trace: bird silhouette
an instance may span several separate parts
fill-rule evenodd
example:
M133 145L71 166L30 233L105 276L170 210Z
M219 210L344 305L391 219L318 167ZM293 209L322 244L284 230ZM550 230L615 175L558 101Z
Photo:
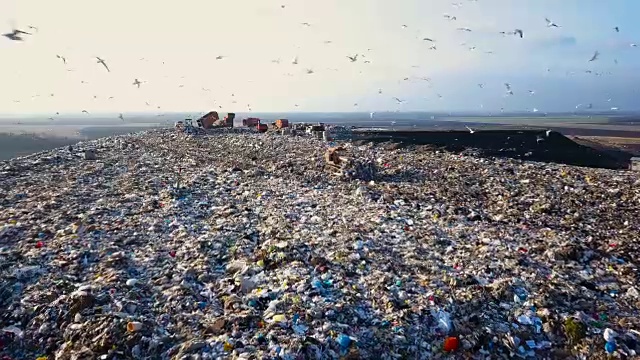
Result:
M600 54L598 51L595 51L593 55L589 60L589 62L593 62L593 61L597 60Z
M106 60L104 60L99 57L94 57L97 59L97 63L102 64L109 73L110 71L110 70L108 66L105 61Z
M57 58L62 60L65 65L66 63L66 59L65 57L60 55L56 55Z
M138 88L140 88L140 85L143 83L141 82L136 78L132 84L133 85L137 85Z
M11 33L6 33L2 35L14 41L22 41L24 40L22 36L20 35L32 35L32 34L21 30L15 29L13 29Z
M559 28L560 26L549 19L547 18L545 18L545 21L547 25L547 27L554 27Z
M347 56L348 60L349 58L351 62L356 62L358 57L358 54L353 55L355 56Z

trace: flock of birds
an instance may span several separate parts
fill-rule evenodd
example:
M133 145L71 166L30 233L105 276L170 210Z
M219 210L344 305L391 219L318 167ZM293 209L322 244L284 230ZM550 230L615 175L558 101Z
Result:
M27 36L32 36L38 32L38 28L34 26L28 26L28 32L14 27L11 31L3 34L2 35L9 40L18 42L27 40ZM366 64L371 62L365 54L350 54L345 57L351 63L361 62ZM512 30L498 32L504 36L513 36L519 39L526 38L524 29L517 28ZM99 56L95 56L96 64L103 67L105 71L111 72L107 61ZM423 37L421 40L430 44L429 50L437 50L437 40L431 37ZM562 28L562 26L548 18L544 19L547 28L557 29ZM505 89L504 97L513 96L514 92L510 83L504 83ZM588 63L594 62L598 60L600 56L600 52L596 49L592 56L588 59ZM139 88L146 82L135 78L131 85ZM444 18L449 21L457 21L458 17L450 14L443 14ZM405 104L408 101L393 96L392 99L399 105ZM68 59L63 55L57 54L56 57L66 65ZM456 31L467 32L472 32L473 30L467 27L458 27ZM585 106L582 104L577 105L576 109L582 108L591 109L594 107L591 103ZM313 68L306 68L304 72L309 75L316 73ZM299 65L299 59L296 55L291 62L292 65ZM462 2L452 3L453 8L459 8L463 6ZM303 22L299 25L311 28L312 24L308 22ZM620 33L620 28L617 26L611 28L615 33ZM227 57L223 55L219 55L214 59L221 60ZM419 79L429 82L432 80L427 77L420 77ZM527 90L530 96L535 95L535 90ZM281 59L270 60L273 63L280 64ZM470 46L467 48L471 51L476 50L476 46ZM383 89L379 88L377 94L383 95ZM325 40L324 44L331 44L332 40ZM477 86L483 89L486 84L482 83ZM637 47L636 43L631 43L629 47ZM251 105L247 103L247 110L251 111ZM538 108L532 108L531 112L538 112ZM444 97L439 94L435 94L440 100ZM120 113L119 118L124 121L124 116ZM405 29L409 26L402 24L401 28ZM586 70L585 73L593 73L593 70ZM282 9L286 9L286 5L279 5ZM404 82L410 79L408 77L403 77ZM611 107L611 110L618 110L618 107ZM83 113L89 114L88 110L82 110ZM202 88L202 91L210 91L210 89ZM471 3L479 0L467 0ZM492 51L484 51L488 54L492 54ZM354 103L353 106L357 107L359 103ZM294 107L298 108L299 104L294 104ZM287 72L286 76L293 76ZM146 106L151 106L147 101ZM602 74L596 72L596 76ZM233 104L238 103L234 99ZM179 87L185 86L180 83ZM21 100L14 100L15 103ZM613 60L616 64L618 60ZM547 73L551 70L547 68ZM112 95L109 99L114 99ZM218 108L223 108L220 104ZM501 108L502 113L505 108ZM370 113L372 118L374 113ZM231 94L232 98L236 95ZM462 45L467 46L464 42ZM160 109L159 105L156 109ZM366 49L369 51L373 49Z

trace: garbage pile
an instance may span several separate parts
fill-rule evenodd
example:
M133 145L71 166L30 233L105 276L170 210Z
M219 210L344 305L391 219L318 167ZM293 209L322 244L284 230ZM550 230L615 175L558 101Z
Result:
M325 171L327 143L308 137L270 136L244 132L214 131L201 137L160 130L106 138L0 163L0 359L298 359L577 358L638 357L640 332L638 269L640 181L636 173L502 159L486 159L418 147L387 150L381 147L342 145L351 159L372 159L379 171L368 181L337 179ZM85 150L91 150L96 158L85 161Z
M325 153L324 157L326 164L325 168L329 173L347 180L363 180L367 181L375 179L377 170L375 164L369 161L364 161L350 157L345 154L345 147L330 147Z

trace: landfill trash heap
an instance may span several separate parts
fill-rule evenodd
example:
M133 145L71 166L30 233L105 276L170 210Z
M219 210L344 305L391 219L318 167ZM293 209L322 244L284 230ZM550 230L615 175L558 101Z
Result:
M344 147L333 147L326 150L324 157L326 164L326 170L335 175L344 179L351 180L357 179L366 181L375 179L377 169L374 163L370 161L363 162L363 161L346 156Z
M336 145L311 137L215 129L197 136L166 129L93 140L0 163L0 359L297 359L578 358L637 357L640 325L638 277L640 182L637 173L460 154L418 146L390 149L372 144L338 143L347 158L373 162L378 170L370 180L338 178L326 171L326 150Z

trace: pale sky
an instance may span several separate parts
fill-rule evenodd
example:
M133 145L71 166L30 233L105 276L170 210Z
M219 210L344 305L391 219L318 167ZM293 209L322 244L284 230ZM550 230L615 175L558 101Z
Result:
M14 27L29 32L29 24L39 29L21 43L0 37L0 113L111 112L146 111L247 111L249 104L253 111L409 111L510 110L571 111L579 104L593 104L593 109L639 110L640 46L640 24L632 17L640 11L639 0L396 0L298 0L294 1L252 0L126 0L0 0L0 23L4 34ZM499 31L524 30L524 38L499 35ZM105 59L112 72L96 63L95 55ZM545 16L562 27L547 28ZM514 96L506 95L505 82L511 83ZM144 82L140 89L131 84L137 78ZM596 50L601 54L597 60L588 62ZM360 54L354 63L346 57ZM398 105L393 96L407 101ZM454 21L445 19L445 14L458 18ZM56 55L67 58L66 66ZM466 26L471 32L456 30ZM426 36L436 42L423 41ZM298 65L291 63L297 55Z

